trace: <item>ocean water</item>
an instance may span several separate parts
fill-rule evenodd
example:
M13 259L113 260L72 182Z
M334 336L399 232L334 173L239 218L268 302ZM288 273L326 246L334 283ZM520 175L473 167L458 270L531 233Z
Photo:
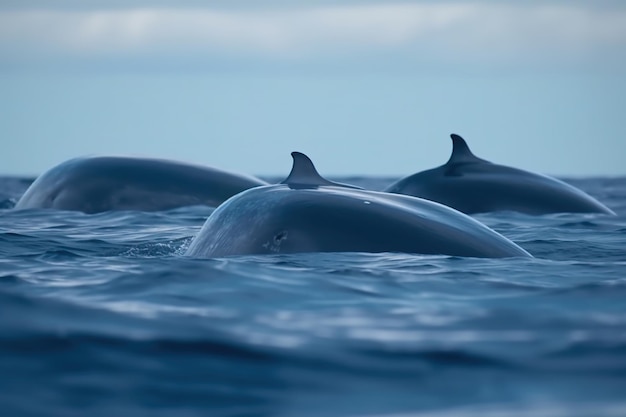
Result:
M110 212L93 215L51 210L11 211L12 205L29 184L29 179L0 178L0 415L4 416L353 416L626 416L626 178L579 179L570 181L610 206L619 216L576 214L530 216L512 213L483 214L476 217L531 252L535 259L482 259L390 253L376 254L351 253L260 256L205 260L185 258L183 252L212 209L204 207L189 207L163 212ZM378 190L391 181L379 178L338 179Z

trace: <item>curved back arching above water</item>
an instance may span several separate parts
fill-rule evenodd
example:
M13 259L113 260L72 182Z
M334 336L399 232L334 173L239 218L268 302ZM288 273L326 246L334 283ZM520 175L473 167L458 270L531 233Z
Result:
M187 255L195 257L217 257L239 255L309 252L398 252L480 257L530 256L526 251L474 219L446 206L414 197L364 190L330 182L320 176L308 158L299 153L294 153L294 168L284 183L251 189L237 195L218 207L210 216L187 250Z
M475 156L470 149L465 140L458 135L452 134L453 149L450 158L444 165L417 173L401 179L386 188L386 192L416 196L441 203L468 214L497 211L516 211L528 214L540 214L564 212L576 212L614 214L612 210L584 192L560 180L547 176L493 163Z

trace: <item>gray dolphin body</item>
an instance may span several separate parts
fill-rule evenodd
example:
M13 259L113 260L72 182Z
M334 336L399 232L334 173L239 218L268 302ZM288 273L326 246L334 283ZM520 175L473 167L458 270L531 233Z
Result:
M134 210L151 211L164 210L189 205L206 205L216 207L233 195L252 187L266 185L264 181L251 177L223 171L213 168L167 160L127 157L100 156L75 158L58 165L39 176L27 190L16 205L14 209L47 208L95 213L112 210Z
M489 162L473 155L463 138L452 133L453 150L448 162L440 167L420 172L397 181L385 189L386 192L416 196L444 204L467 214L498 211L515 211L534 215L563 212L580 212L616 214L607 207L582 191L564 182L551 177Z
M527 252L509 240L470 217L443 205L414 197L364 190L327 181L318 174L310 160L304 154L293 152L294 165L288 178L281 184L259 187L245 191L231 198L217 208L210 216L187 250L187 256L207 258L237 255L313 252L397 252L478 257L529 257Z

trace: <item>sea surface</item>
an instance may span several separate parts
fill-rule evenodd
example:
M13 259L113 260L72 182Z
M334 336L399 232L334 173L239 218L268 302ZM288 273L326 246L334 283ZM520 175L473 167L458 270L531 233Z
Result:
M0 416L321 416L407 417L422 416L626 416L626 177L568 180L612 208L619 216L572 214L531 216L509 212L474 216L532 253L535 259L480 259L402 254L329 253L240 257L206 260L190 259L182 254L213 209L205 207L189 207L163 212L110 212L92 215L54 210L10 210L31 179L0 177ZM367 188L380 189L393 179L373 178L338 178Z

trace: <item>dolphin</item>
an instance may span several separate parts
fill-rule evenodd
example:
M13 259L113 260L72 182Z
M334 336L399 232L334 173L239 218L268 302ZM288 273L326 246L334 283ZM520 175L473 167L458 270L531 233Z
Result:
M214 168L161 159L109 156L96 156L71 159L52 168L38 177L26 191L17 203L14 209L50 208L62 210L73 210L88 213L95 213L112 210L131 210L152 211L165 210L188 205L205 205L216 207L233 195L249 188L268 184L262 180L252 177L224 171Z
M293 165L289 176L280 184L257 187L233 196L217 208L209 217L186 251L187 256L202 258L223 257L237 255L268 254L313 252L396 252L476 257L529 257L528 252L476 220L447 206L415 197L365 190L352 186L331 182L320 176L310 159L302 153L292 152Z
M616 215L613 211L581 190L555 178L489 162L474 155L464 139L460 135L452 134L453 150L447 163L436 168L417 173L399 180L387 187L384 191L391 193L410 195L438 202L454 208L467 214L498 211L515 211L535 215L563 212L601 213Z

